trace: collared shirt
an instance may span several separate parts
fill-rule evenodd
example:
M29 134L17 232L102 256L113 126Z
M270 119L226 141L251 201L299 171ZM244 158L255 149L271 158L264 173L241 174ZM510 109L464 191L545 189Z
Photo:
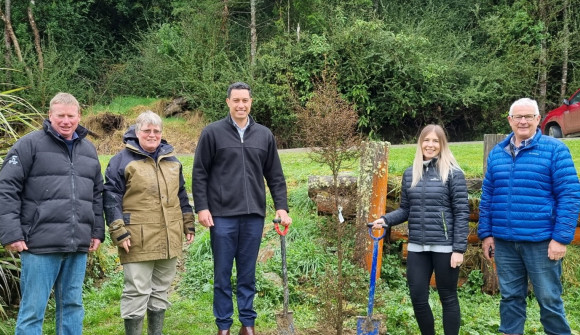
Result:
M515 141L515 135L511 138L510 143L504 149L506 152L512 155L512 157L516 157L519 152L524 148L531 143L535 135L535 133L533 136L527 139L521 141L520 146L516 146Z
M247 117L246 121L246 125L242 128L240 127L239 126L232 118L232 123L236 128L239 134L240 138L240 139L243 143L243 139L245 131L246 130L249 123L249 119Z
M61 134L57 132L58 136L63 139L67 146L69 153L69 155L72 154L72 150L74 141L79 138L78 134L74 131L71 140L68 140L64 138Z

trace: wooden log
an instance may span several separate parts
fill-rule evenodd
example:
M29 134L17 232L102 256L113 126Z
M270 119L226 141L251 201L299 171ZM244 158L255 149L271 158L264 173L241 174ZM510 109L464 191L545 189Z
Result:
M331 194L324 192L317 194L314 200L317 206L317 210L319 215L329 215L338 211L335 207L335 202ZM356 216L356 201L350 196L340 196L339 194L337 203L343 208L342 215L346 218L351 219Z
M330 189L333 183L332 176L308 176L308 196L314 200L318 193L330 193ZM356 192L358 184L358 177L350 174L346 174L338 176L339 194L357 194ZM389 176L387 180L387 199L393 199L398 202L400 200L401 176ZM466 181L469 193L476 193L481 190L482 180L481 178L467 178Z
M497 274L495 261L493 259L490 261L485 258L482 253L480 254L481 260L481 271L483 275L484 283L482 287L482 291L489 294L495 294L499 292L499 284Z
M331 214L337 210L333 208L333 202L330 198L332 181L332 176L308 176L308 194L311 199L317 203L319 214ZM357 186L358 182L356 176L345 174L338 177L339 187L338 193L340 197L344 197L343 214L346 217L353 217L357 214L351 211L354 207L347 205L355 201L346 199L348 197L353 198L358 197L357 192ZM386 213L390 212L399 207L401 181L401 177L389 177L387 185ZM477 222L479 213L479 199L473 197L470 201L470 221ZM469 192L478 192L481 188L481 178L474 178L472 179L467 179L467 183Z
M360 161L360 173L357 182L357 227L355 240L359 246L364 246L364 250L355 250L355 257L360 264L365 264L365 268L370 272L372 271L373 253L373 248L374 244L368 233L367 223L375 220L381 215L385 213L387 196L388 182L388 156L390 143L386 142L365 142L362 146L362 151ZM376 279L380 278L380 273L382 258L383 239L378 242L378 256L376 266ZM383 233L383 229L372 231L374 236L379 236ZM363 255L358 251L363 251Z
M312 200L316 199L317 195L320 193L330 194L333 183L333 176L308 176L308 195ZM349 174L340 174L337 181L338 183L338 195L345 195L349 194L356 197L357 187L357 177L353 175Z

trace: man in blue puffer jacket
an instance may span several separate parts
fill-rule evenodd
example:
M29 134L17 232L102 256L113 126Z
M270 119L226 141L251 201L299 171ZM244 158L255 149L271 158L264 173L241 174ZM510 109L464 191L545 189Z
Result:
M575 168L568 148L561 141L542 135L538 127L540 117L537 102L526 97L514 102L510 108L508 119L513 133L493 148L487 160L487 170L483 184L480 208L480 217L478 231L485 257L489 259L495 255L501 297L500 308L501 323L499 331L505 334L523 334L526 317L526 297L529 278L533 286L535 295L540 307L540 319L546 334L572 334L567 321L561 296L562 286L560 279L562 268L562 259L566 252L566 245L572 242L580 209L580 186Z

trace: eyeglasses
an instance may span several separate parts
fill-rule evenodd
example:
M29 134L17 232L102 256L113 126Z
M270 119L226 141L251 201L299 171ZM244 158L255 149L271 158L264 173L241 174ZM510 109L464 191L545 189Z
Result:
M140 131L148 135L150 135L152 133L155 135L159 135L161 134L161 130L155 129L154 130L148 129L141 129Z
M525 119L527 121L533 121L537 115L535 114L529 114L525 115L511 115L510 117L514 120L518 122L519 122L523 119Z

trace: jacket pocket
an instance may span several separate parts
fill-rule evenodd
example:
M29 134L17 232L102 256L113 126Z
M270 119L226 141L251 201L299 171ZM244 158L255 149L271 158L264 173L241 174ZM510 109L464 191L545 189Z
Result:
M38 225L40 215L37 206L37 208L34 213L33 220L27 230L26 228L24 239L27 244L29 241L30 236L31 236L35 229Z
M448 241L448 229L447 224L445 219L445 215L443 211L441 213L443 229L446 241L447 239Z

